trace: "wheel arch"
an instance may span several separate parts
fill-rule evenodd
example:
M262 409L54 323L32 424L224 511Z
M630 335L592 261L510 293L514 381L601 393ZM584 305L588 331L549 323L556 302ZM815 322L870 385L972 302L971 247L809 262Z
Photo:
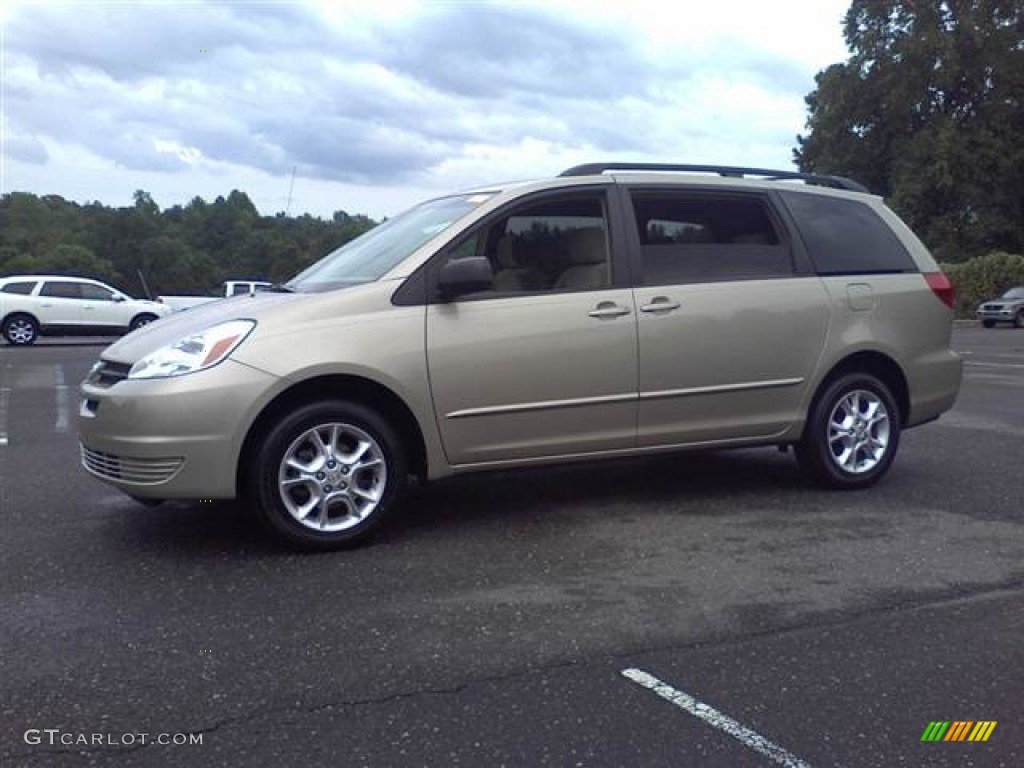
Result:
M150 310L140 310L135 313L130 320L129 325L135 323L139 318L146 317L152 318L151 322L160 319L160 315Z
M35 324L37 336L42 335L43 329L43 325L38 318L32 312L20 309L16 309L9 312L0 319L0 333L5 329L8 322L12 319L18 317L25 317Z
M393 390L374 380L351 374L328 374L314 377L294 384L280 393L267 403L250 426L243 441L236 470L236 488L244 489L244 475L250 457L264 436L285 413L297 406L322 399L340 399L358 403L373 409L396 429L409 452L408 459L410 471L422 482L427 478L428 456L423 432L412 410Z
M836 379L849 373L860 372L871 374L887 385L895 400L900 412L900 426L906 426L910 413L910 404L909 385L905 374L899 363L890 356L880 351L871 349L857 351L837 361L817 385L808 410L812 409L823 391Z
M9 319L19 316L25 316L34 322L40 329L42 325L38 318L30 311L21 309L17 309L9 312L0 319L0 329L7 323Z

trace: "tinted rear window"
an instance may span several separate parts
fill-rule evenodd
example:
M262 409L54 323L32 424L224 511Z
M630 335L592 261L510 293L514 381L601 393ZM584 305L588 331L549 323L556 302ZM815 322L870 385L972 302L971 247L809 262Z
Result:
M0 292L11 294L27 295L31 293L36 283L35 281L31 281L27 282L16 282L8 283L0 287Z
M820 195L785 191L781 193L789 207L818 272L823 275L918 271L912 257L895 234L870 206L862 202Z

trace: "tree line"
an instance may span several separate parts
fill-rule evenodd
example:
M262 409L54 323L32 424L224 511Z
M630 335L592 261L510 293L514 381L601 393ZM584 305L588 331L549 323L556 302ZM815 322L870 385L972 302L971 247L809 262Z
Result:
M887 201L921 237L940 261L954 264L990 252L1024 253L1024 4L1021 0L853 0L842 25L850 57L817 73L815 89L807 96L807 133L798 137L794 157L801 171L847 175L861 181Z
M218 292L225 279L263 279L277 282L286 280L338 246L372 228L377 223L366 216L337 211L329 221L313 216L261 216L245 192L236 190L209 203L196 196L186 206L176 205L161 211L148 192L135 191L133 207L114 208L95 202L82 205L56 196L14 192L0 196L0 275L43 273L81 276L104 280L133 295L144 296L146 285L152 294L202 294Z

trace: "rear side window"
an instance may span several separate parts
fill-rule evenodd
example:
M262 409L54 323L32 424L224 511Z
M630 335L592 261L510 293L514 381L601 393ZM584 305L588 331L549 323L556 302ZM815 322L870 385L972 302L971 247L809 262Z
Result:
M868 205L862 202L820 195L785 191L781 193L796 221L797 226L819 274L832 275L918 271L910 254L882 218Z
M746 195L724 196L667 190L655 191L638 190L631 193L641 250L641 282L645 285L657 285L780 277L793 275L793 265L789 247L780 236L765 200L758 196Z
M48 297L80 299L82 296L80 283L71 282L45 282L40 292L40 296Z
M29 295L36 284L34 281L23 282L14 282L8 283L0 287L0 292L10 294Z

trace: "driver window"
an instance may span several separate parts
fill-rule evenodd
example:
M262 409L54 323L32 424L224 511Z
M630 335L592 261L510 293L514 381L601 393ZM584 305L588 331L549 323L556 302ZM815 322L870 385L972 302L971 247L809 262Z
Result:
M514 208L500 218L488 223L457 243L447 256L446 261L482 255L490 261L494 275L492 289L486 296L526 293L600 290L611 286L611 275L606 218L603 192L544 200Z
M113 293L108 289L101 286L90 284L81 284L81 299L92 300L113 301Z

